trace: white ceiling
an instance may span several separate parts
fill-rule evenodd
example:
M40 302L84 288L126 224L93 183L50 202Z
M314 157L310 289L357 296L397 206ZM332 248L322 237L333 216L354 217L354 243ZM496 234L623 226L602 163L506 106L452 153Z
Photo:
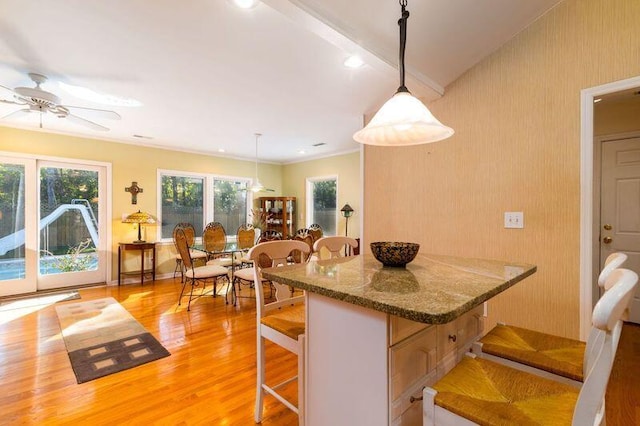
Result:
M118 121L83 116L110 128L109 133L90 130L49 114L43 117L42 130L252 160L255 154L254 132L261 132L259 159L284 163L359 149L351 135L361 127L363 114L375 111L397 89L398 26L400 7L395 0L267 0L250 10L240 10L226 0L57 0L0 0L0 84L8 87L33 86L26 74L35 71L51 78L42 88L61 96L63 104L116 110L123 118ZM406 8L410 11L406 59L409 89L427 101L444 94L443 88L555 5L560 0L411 0ZM145 104L140 108L108 107L75 98L58 87L57 82L83 86L99 92L138 99ZM33 114L24 118L0 119L0 125L24 128L38 128L39 121ZM343 62L352 52L362 55L367 65L355 70L344 67ZM19 107L0 104L0 118ZM134 134L153 137L149 139L134 138ZM311 147L320 141L327 145Z

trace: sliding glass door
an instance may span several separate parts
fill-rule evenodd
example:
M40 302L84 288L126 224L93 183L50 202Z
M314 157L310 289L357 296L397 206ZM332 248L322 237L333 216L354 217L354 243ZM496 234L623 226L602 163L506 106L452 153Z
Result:
M90 164L66 163L25 158L0 157L0 296L28 293L41 290L105 282L107 277L106 205L107 179L105 166Z
M35 160L23 159L0 156L0 296L34 292L37 288L37 255L36 232L35 227L28 225L29 219L35 217L36 201L36 185L35 176L36 164Z
M67 164L43 161L38 163L39 205L38 214L39 234L38 243L39 247L38 256L39 272L38 289L48 289L75 285L105 282L106 278L105 245L101 236L105 214L102 200L106 200L104 184L104 167L75 164Z

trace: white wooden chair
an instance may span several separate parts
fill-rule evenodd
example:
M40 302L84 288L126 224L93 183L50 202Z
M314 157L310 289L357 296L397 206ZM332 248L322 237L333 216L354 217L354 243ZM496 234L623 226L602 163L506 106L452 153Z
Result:
M581 341L557 336L513 326L503 324L499 324L478 341L473 344L472 351L479 357L504 364L525 371L575 386L580 388L586 374L586 359L597 336L589 337L586 344ZM606 291L614 281L608 279L612 272L623 264L627 260L627 255L623 253L613 253L607 259L598 279L598 285ZM601 334L600 329L592 328L591 333ZM620 338L619 333L613 336L616 340Z
M313 247L315 254L316 252L319 259L321 255L321 249L325 248L330 254L330 258L343 257L347 251L358 247L358 242L354 239L349 237L335 236L329 236L327 237L322 237L315 242Z
M576 387L541 377L480 358L470 354L434 385L423 390L423 422L424 426L463 425L544 424L553 425L594 426L604 424L605 416L604 398L615 355L617 342L613 335L622 327L621 319L633 296L639 278L635 272L624 269L616 269L608 279L615 281L595 306L592 317L592 327L601 330L601 334L590 334L596 338L592 350L588 352L587 373L584 383L580 389Z
M215 265L207 265L198 267L194 267L188 243L188 237L182 229L178 229L175 233L175 237L176 246L181 257L182 263L185 269L183 283L178 303L180 305L187 283L191 286L187 311L190 311L190 304L194 296L193 295L194 288L198 286L202 283L202 291L198 297L204 294L206 283L209 279L213 281L213 297L217 297L217 284L218 280L224 278L228 281L227 268Z
M305 242L293 240L282 240L260 243L253 247L248 254L254 265L254 284L256 296L257 316L257 387L256 392L255 423L261 422L263 409L263 398L267 393L273 396L290 409L298 414L300 426L304 421L304 358L305 326L305 313L304 296L293 296L289 286L275 282L271 282L276 290L276 301L271 303L265 303L265 299L261 276L261 269L265 266L277 266L286 265L294 251L298 250L303 254L297 258L305 258L310 251L309 245ZM298 359L298 370L297 375L277 385L272 386L265 384L265 338L297 355ZM298 405L296 406L277 392L280 387L298 378ZM269 260L265 265L265 255Z

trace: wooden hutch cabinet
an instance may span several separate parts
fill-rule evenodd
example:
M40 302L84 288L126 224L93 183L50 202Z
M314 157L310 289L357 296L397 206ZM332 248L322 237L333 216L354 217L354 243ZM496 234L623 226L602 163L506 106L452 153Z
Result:
M282 234L283 240L293 236L297 230L296 225L296 197L259 197L261 211L269 213L266 225L268 230L275 230Z

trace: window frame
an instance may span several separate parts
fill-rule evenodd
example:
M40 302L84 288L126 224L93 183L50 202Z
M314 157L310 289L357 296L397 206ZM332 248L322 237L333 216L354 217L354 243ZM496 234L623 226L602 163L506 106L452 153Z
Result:
M243 181L247 183L247 188L251 184L252 178L244 176L234 176L210 173L203 173L166 169L158 169L157 174L157 193L158 197L157 202L158 222L162 224L162 177L167 176L194 178L199 178L203 179L203 203L202 210L204 227L208 223L214 221L214 180L220 180ZM247 192L245 218L245 222L248 223L251 209L253 204L253 192L248 190ZM157 231L156 240L161 243L167 243L173 241L172 237L162 237L162 226L158 226ZM230 241L235 241L237 230L232 230L232 234L227 229L227 236ZM195 240L201 243L201 235ZM201 229L195 233L202 233Z
M314 210L314 204L313 191L315 183L325 181L334 180L336 184L336 208L335 227L336 235L338 235L339 215L338 205L339 183L338 175L327 175L323 176L306 177L306 187L305 224L306 228L312 224L312 213ZM325 236L328 236L325 231Z

